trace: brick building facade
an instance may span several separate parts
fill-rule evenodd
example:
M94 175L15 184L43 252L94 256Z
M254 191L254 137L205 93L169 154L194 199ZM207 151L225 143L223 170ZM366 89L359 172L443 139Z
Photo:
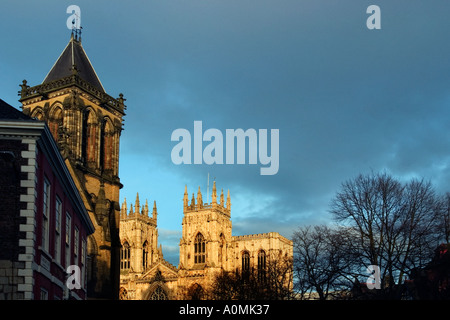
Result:
M86 283L87 262L86 257L87 237L93 232L94 228L81 199L78 191L47 125L44 122L33 120L0 99L0 202L0 241L2 245L0 252L0 299L85 299L87 290ZM68 277L67 271L69 266L76 268L77 286L73 286L71 291L66 284Z

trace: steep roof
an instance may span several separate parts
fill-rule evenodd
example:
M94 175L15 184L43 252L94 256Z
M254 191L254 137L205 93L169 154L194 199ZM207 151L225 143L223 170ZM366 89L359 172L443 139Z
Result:
M33 121L33 119L15 108L7 103L1 99L0 100L0 119L17 120L29 120Z
M76 71L80 78L88 82L103 92L105 91L92 65L81 44L81 39L77 39L72 35L69 42L45 78L43 82L44 83L50 82L73 74L73 67L76 66Z

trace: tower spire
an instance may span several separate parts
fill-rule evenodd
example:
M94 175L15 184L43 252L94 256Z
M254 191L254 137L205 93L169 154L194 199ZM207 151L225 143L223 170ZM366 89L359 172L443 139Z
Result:
M230 192L229 189L227 195L226 207L229 212L231 208Z
M192 194L191 205L190 203L191 210L195 209L195 198L194 193Z
M126 217L127 219L127 207L126 198L124 198L124 200L122 204L121 211L121 217L125 219Z
M149 210L148 204L148 200L146 198L146 202L144 207L143 214L144 216L148 216Z
M214 179L213 183L212 196L212 204L213 206L217 204L217 196L216 183Z
M199 185L197 196L197 208L200 209L203 207L202 193L201 192L200 187Z
M157 212L156 201L154 200L153 210L152 213L153 219L155 219L156 221L157 217Z
M135 215L138 215L140 212L140 205L139 198L139 194L138 192L136 196L135 207Z
M133 204L130 204L130 209L129 214L130 218L132 216L134 212L133 208Z
M188 206L188 200L189 202L188 198L187 185L185 185L185 190L183 200L184 211L186 211L186 210Z
M224 198L223 189L221 189L220 202L220 206L223 207L224 207Z

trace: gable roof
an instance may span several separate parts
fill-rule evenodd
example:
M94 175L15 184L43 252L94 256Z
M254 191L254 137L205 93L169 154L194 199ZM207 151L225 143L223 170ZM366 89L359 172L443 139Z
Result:
M92 65L81 44L81 40L74 38L72 33L71 39L45 78L43 83L47 83L56 80L72 75L74 65L76 68L76 72L78 76L103 92L105 91Z

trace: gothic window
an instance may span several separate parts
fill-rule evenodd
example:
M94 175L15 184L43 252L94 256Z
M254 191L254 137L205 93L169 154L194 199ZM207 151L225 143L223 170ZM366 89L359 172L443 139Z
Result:
M147 269L148 263L148 243L146 240L143 245L142 254L143 252L143 257L142 262L143 270L145 271Z
M114 131L113 126L110 120L109 119L105 119L102 136L102 159L103 169L105 170L109 170L113 169L114 142Z
M250 255L248 251L244 251L242 255L242 270L245 274L246 273L250 271Z
M125 288L121 287L119 293L119 299L122 300L128 300L128 296L127 291Z
M258 278L260 281L264 281L266 278L266 254L264 250L260 250L258 254Z
M168 298L165 292L161 287L162 286L158 286L154 291L150 297L151 300L168 300Z
M224 258L226 244L225 243L225 239L223 235L224 234L220 234L220 243L218 253L218 261L221 266L223 262L223 256Z
M128 243L126 242L125 242L122 247L121 250L121 261L120 266L122 270L126 270L130 269L130 247Z
M84 141L83 155L88 165L96 167L97 153L98 122L96 118L95 112L91 110L85 115L84 136L85 136Z
M194 263L197 264L205 263L206 249L205 251L206 243L202 234L200 233L199 232L195 238L194 245Z
M188 290L187 289L186 298L189 300L201 300L205 298L205 294L204 290L201 285L197 284L199 283L194 283L194 284L190 286Z
M61 108L62 107L57 106L55 107L54 107L50 113L48 121L48 125L51 133L55 140L58 141L59 139L59 128L62 126L63 122L63 112Z
M36 119L40 121L43 121L44 119L44 114L42 109L41 108L37 108L35 109L34 109L31 115L31 117Z

